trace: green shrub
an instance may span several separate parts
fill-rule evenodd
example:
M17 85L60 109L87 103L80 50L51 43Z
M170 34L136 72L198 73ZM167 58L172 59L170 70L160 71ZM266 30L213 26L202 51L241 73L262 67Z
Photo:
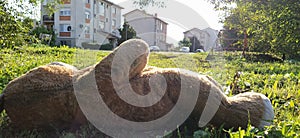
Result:
M112 50L113 49L113 45L109 43L105 44L103 44L100 46L100 50Z

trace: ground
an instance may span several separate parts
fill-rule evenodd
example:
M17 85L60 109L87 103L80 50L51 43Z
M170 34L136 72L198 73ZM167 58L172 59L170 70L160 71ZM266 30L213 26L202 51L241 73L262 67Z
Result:
M254 53L249 54L251 58L241 58L241 52L217 52L210 56L211 58L207 58L209 53L179 54L165 53L151 53L149 63L150 65L165 68L183 68L203 74L210 75L220 83L224 88L228 86L233 82L233 78L236 72L241 72L241 76L237 79L237 84L240 89L246 89L250 83L250 90L265 94L266 96L270 98L275 112L275 117L273 125L262 130L250 127L246 130L239 130L235 131L229 130L224 130L221 128L214 128L209 126L190 133L190 136L198 137L229 136L233 137L246 136L289 137L300 137L300 117L299 113L300 99L300 62L294 61L290 61L272 60L277 58L271 58L264 59L264 56ZM0 94L9 81L23 74L34 67L47 64L54 61L59 61L74 65L79 68L83 68L96 63L110 52L80 50L63 47L59 48L41 47L22 47L15 49L0 49ZM77 132L61 131L41 132L36 130L30 131L20 130L16 130L9 125L9 119L3 111L0 118L0 137L51 137L55 136L66 137L73 137L77 136L82 137L103 137L102 133L98 131L92 126L85 126ZM228 95L233 94L229 91ZM178 133L180 136L185 134Z

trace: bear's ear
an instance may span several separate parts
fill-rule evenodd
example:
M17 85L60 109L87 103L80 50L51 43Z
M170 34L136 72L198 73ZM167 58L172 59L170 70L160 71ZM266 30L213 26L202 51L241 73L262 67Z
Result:
M128 40L123 43L110 54L101 61L101 62L96 65L96 70L105 70L105 72L110 72L112 76L112 77L116 77L121 79L125 77L126 78L130 77L129 78L129 79L141 73L141 72L145 67L147 65L149 52L149 47L147 43L142 40L138 39L132 39Z

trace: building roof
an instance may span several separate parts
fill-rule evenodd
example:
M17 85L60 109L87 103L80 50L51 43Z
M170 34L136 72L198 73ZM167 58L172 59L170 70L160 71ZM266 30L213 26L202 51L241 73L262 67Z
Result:
M161 21L162 22L168 25L168 23L163 20L159 18L155 15L153 15L145 12L147 11L143 10L136 9L134 10L133 10L127 13L123 14L124 17L131 14L135 12L139 12L149 16L149 17L154 18Z
M147 13L143 10L136 9L134 10L133 10L124 14L123 15L123 16L127 16L128 14L132 14L132 13L137 11L140 12L141 12L148 15L152 16L152 15Z
M193 28L184 32L185 33L186 33L193 30L202 31L206 31L211 30L217 32L219 31L217 30L216 30L210 27L208 27L204 29L194 28Z
M210 35L207 31L199 29L200 28L193 28L184 32L183 33L185 34L194 30L199 32L203 32L209 35L210 37Z
M106 0L102 0L102 1L117 7L121 9L125 9L124 8L110 1Z

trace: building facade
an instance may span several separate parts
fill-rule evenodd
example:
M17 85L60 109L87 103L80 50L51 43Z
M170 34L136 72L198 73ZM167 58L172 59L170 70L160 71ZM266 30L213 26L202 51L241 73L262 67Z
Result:
M49 29L53 29L57 37L56 39L57 45L67 45L73 47L85 47L87 43L98 44L93 47L87 47L93 49L99 49L99 45L104 44L110 43L116 46L117 42L117 38L120 37L118 29L121 25L121 11L123 8L109 1L105 0L64 0L63 4L59 5L59 9L51 16L49 16L46 6L52 0L43 0L41 8L42 18L41 23Z
M188 38L192 44L190 47L190 51L193 52L198 49L203 49L204 51L208 51L212 49L217 47L218 43L218 31L211 28L207 28L202 30L197 28L194 28L182 33L184 33L184 38Z
M137 36L145 41L150 45L148 46L157 46L161 49L159 50L168 51L172 45L167 43L166 41L167 37L167 25L169 24L157 17L157 14L153 15L149 14L144 11L137 9L132 11L131 11L123 15L125 20L129 25L133 27L137 34Z
M211 46L209 49L215 49L219 48L219 41L218 37L219 31L211 28L209 27L202 30L206 32L210 35L208 36L210 36L208 41L208 45Z

